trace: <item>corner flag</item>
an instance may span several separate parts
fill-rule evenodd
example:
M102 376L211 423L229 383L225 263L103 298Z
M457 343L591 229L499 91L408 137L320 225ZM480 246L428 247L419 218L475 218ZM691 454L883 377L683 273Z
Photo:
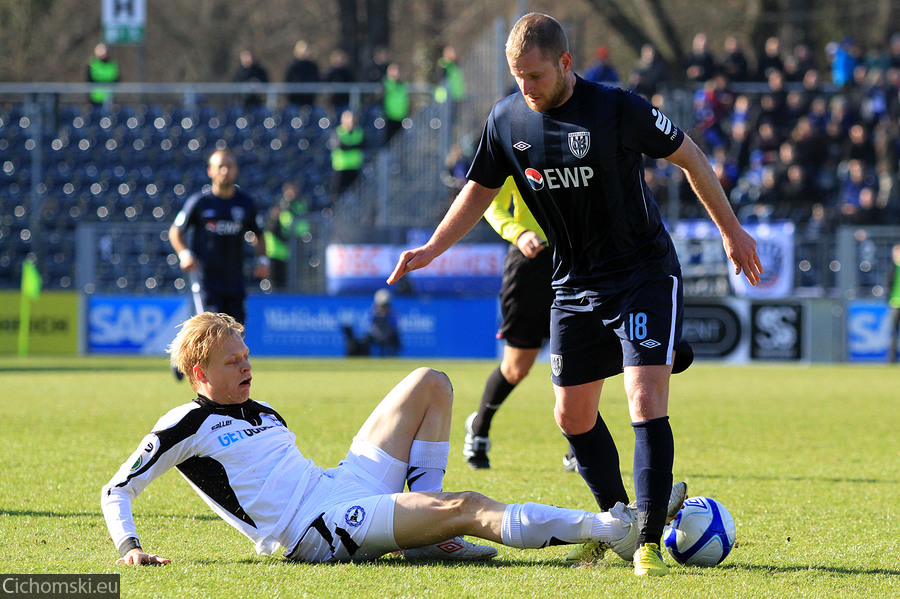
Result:
M42 285L41 277L34 263L30 260L26 259L22 264L22 270L20 300L19 328L18 335L18 356L26 356L30 331L30 325L31 303L39 297Z

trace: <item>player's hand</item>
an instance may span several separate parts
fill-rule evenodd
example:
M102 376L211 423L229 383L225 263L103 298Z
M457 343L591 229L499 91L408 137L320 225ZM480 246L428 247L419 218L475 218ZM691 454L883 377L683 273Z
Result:
M166 565L172 562L170 559L158 557L158 555L145 553L141 548L133 548L126 555L115 562L116 564L137 565Z
M756 248L756 240L742 228L738 228L733 234L723 235L723 245L727 256L735 267L735 274L743 273L750 284L755 285L759 283L763 269Z
M545 243L537 234L532 231L525 231L520 234L516 240L516 244L523 255L530 259L534 258L545 248Z
M181 269L186 272L198 269L198 262L192 251L186 249L178 252L179 264Z
M395 268L387 280L387 284L393 284L405 275L410 272L424 267L431 263L433 256L423 246L412 250L408 250L402 253Z

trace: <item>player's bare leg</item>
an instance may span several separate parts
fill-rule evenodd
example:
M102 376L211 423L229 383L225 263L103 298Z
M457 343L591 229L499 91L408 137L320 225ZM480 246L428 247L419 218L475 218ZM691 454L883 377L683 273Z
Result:
M631 512L620 503L609 513L595 513L534 503L505 504L473 492L456 493L409 493L398 496L394 510L394 538L399 547L414 547L451 535L467 534L516 548L542 548L557 542L573 544L589 542L601 543L617 552L625 552L630 558L636 530Z

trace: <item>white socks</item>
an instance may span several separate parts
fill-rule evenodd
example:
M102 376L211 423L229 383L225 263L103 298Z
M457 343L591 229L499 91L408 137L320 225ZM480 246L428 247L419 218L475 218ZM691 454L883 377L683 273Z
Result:
M604 541L618 539L626 535L629 524L612 517L606 513L596 513L535 503L509 504L504 513L501 532L503 544L514 548L541 548L551 545Z
M409 460L409 467L407 475L407 483L410 491L442 491L443 481L449 458L449 442L433 442L417 440L413 440L410 451Z

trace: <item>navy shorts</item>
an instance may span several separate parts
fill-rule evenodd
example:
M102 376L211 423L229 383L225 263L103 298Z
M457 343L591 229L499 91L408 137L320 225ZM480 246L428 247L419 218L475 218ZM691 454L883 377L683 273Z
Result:
M511 245L505 259L504 270L500 295L502 323L496 337L504 339L508 346L523 349L539 349L550 334L550 310L554 297L551 281L553 270L552 251L548 249L541 250L534 259L527 258L515 245Z
M552 382L558 386L573 386L607 378L622 372L625 366L657 365L672 364L674 346L680 340L683 316L683 295L680 277L664 275L658 278L647 280L608 298L586 297L574 299L556 299L551 310L551 334L550 349Z

